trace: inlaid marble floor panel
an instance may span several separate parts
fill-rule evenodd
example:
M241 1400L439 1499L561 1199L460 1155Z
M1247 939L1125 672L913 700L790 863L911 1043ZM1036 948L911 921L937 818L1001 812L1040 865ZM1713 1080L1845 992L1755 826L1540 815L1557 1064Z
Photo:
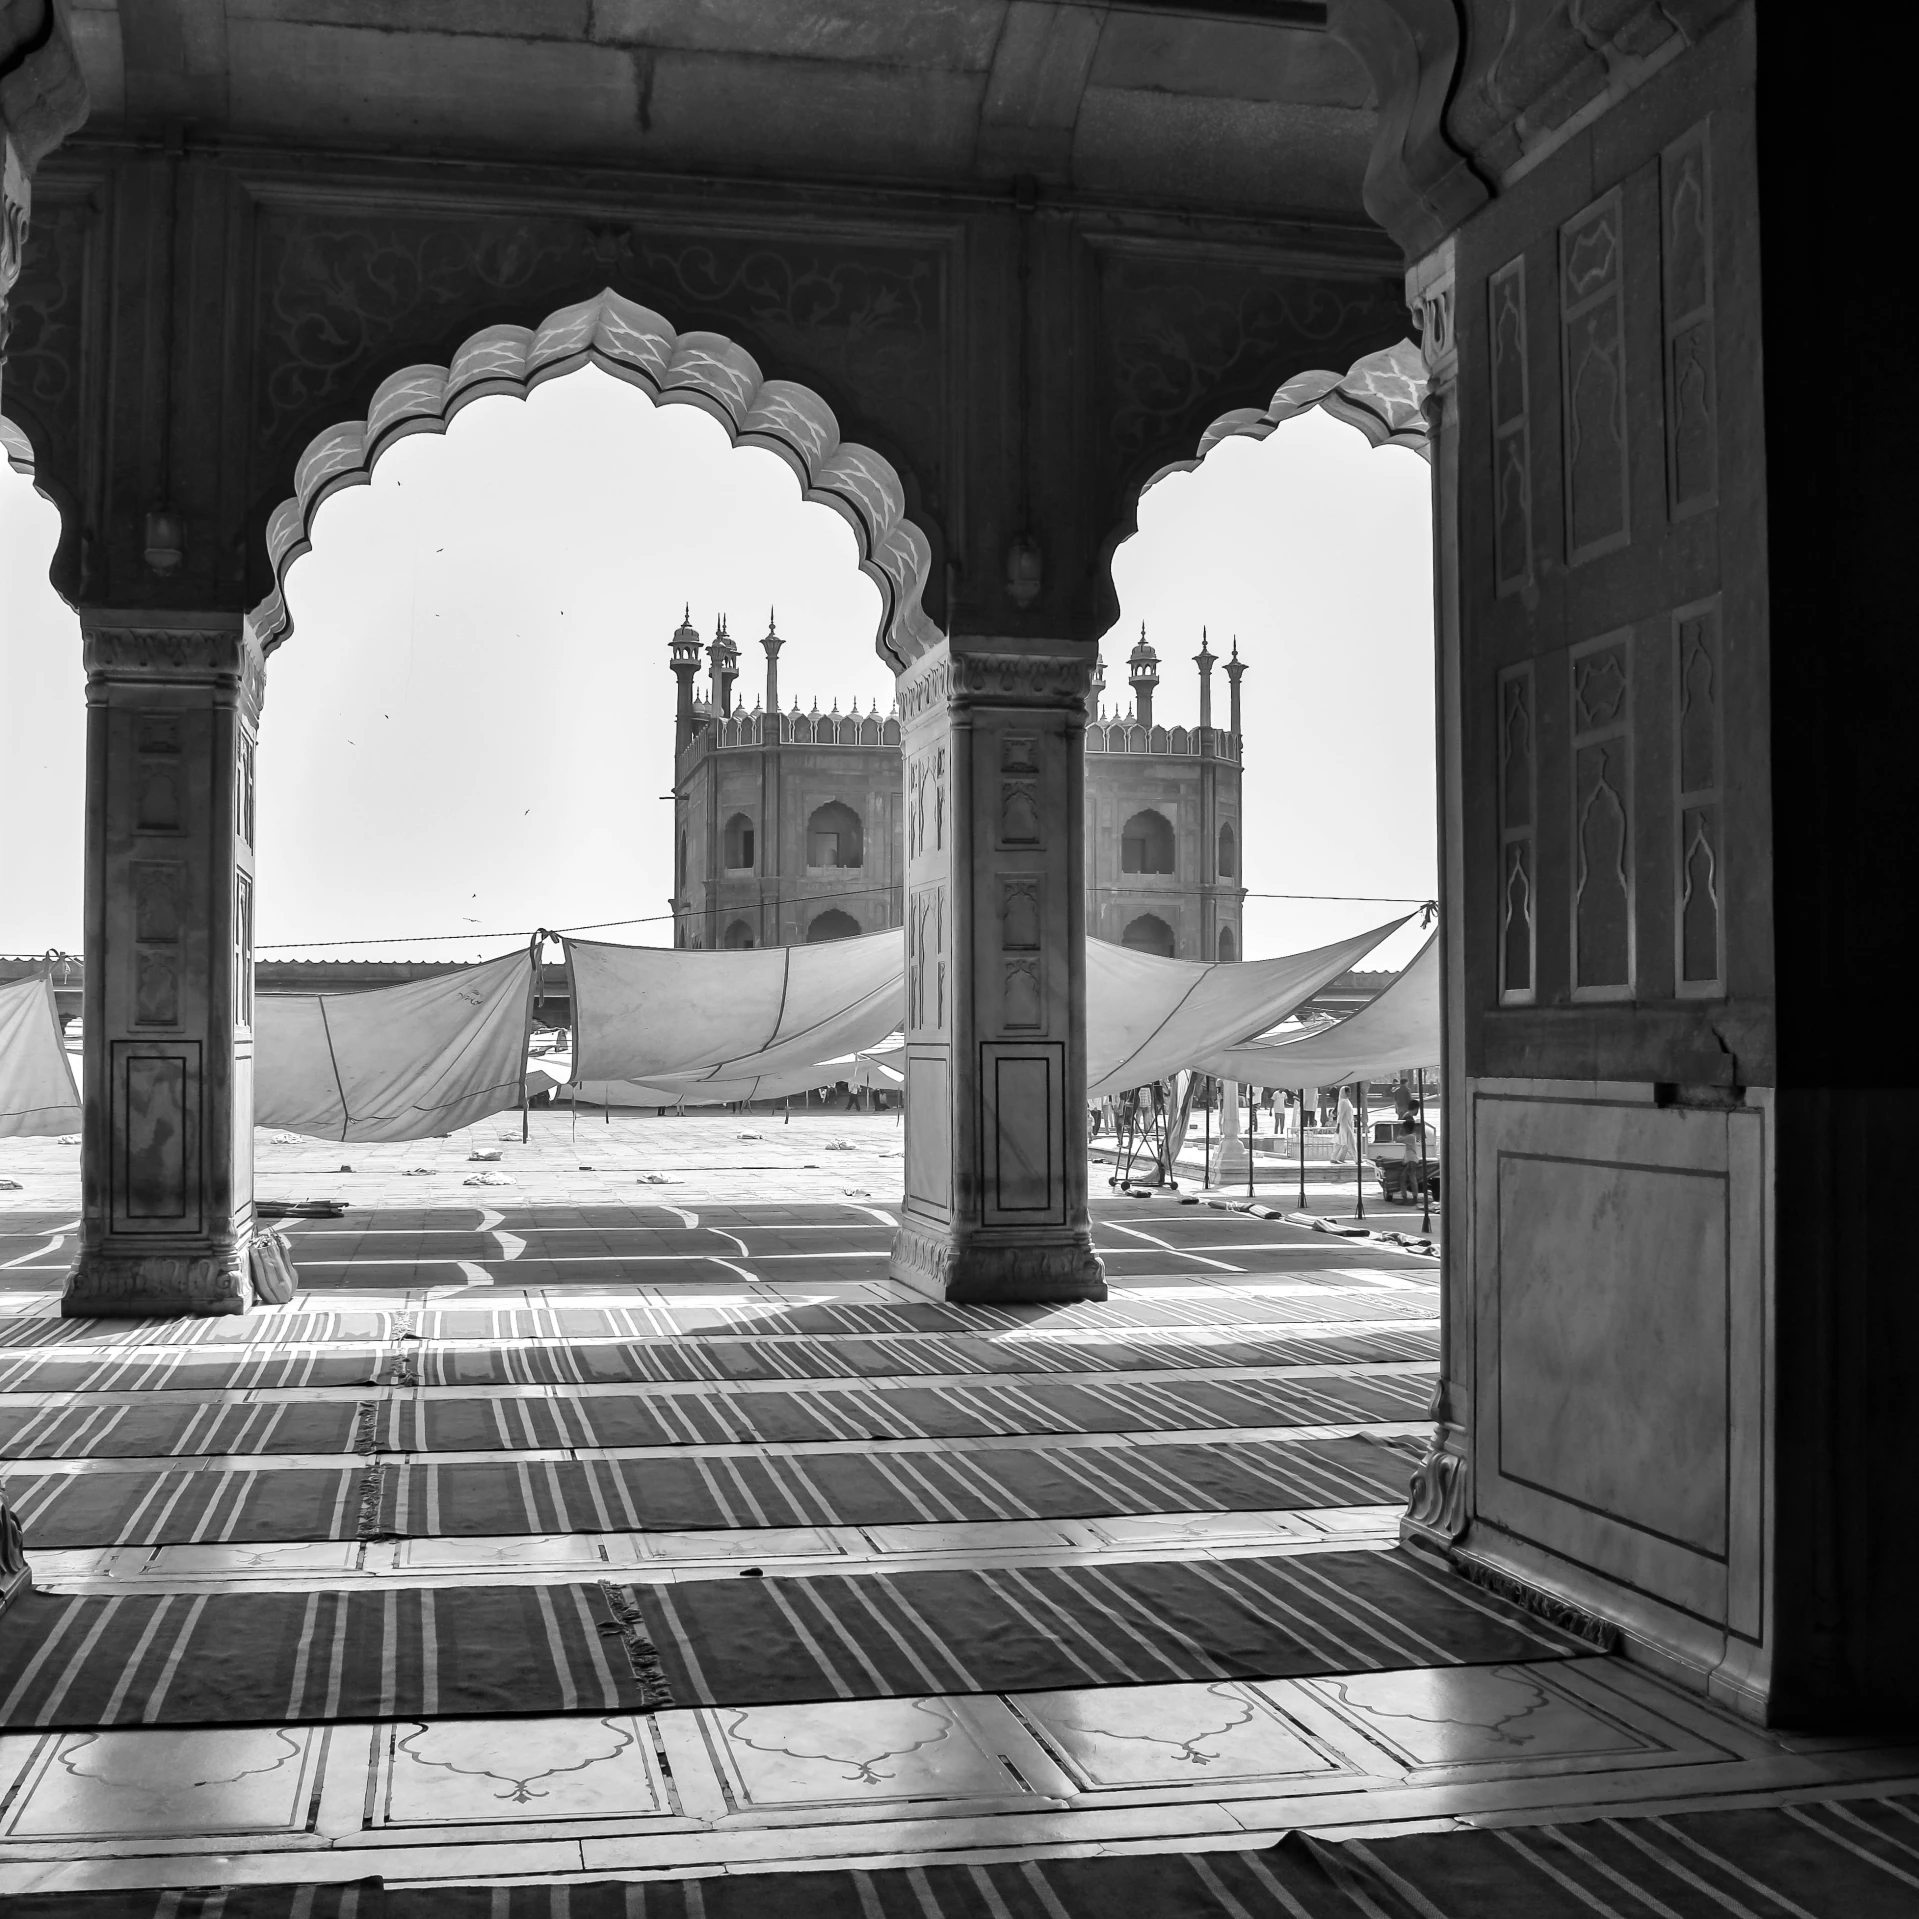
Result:
M1048 1565L1341 1550L1396 1544L1400 1507L1374 1506L1279 1512L1200 1513L1072 1519L675 1532L205 1544L35 1551L36 1584L48 1592L316 1591L376 1581L389 1585L533 1584L614 1570L622 1580L672 1582L705 1578L752 1563L789 1572L905 1571L941 1566Z
M391 1885L507 1875L560 1878L607 1870L657 1873L855 1858L898 1863L1001 1850L1260 1843L1277 1829L1376 1833L1655 1805L1767 1803L1794 1793L1911 1790L1919 1752L1865 1744L1800 1754L1608 1657L1587 1660L1299 1681L1246 1682L608 1714L514 1721L446 1720L0 1736L0 1895L85 1886L346 1878L380 1873Z

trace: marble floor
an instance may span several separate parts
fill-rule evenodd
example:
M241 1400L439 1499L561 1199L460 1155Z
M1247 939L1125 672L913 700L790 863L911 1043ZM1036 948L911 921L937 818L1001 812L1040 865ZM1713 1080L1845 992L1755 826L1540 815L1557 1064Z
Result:
M25 1511L37 1590L60 1597L272 1605L274 1595L471 1587L673 1589L690 1604L740 1576L896 1593L895 1575L993 1569L1016 1581L1061 1568L1368 1567L1395 1553L1398 1498L1310 1496L1228 1510L1203 1489L1258 1450L1306 1462L1355 1441L1409 1471L1436 1353L1437 1269L1415 1251L1210 1206L1096 1193L1112 1299L1051 1312L945 1308L894 1285L883 1258L899 1193L899 1134L890 1116L600 1121L537 1113L528 1145L505 1124L419 1147L347 1148L261 1139L261 1193L286 1200L344 1199L343 1214L288 1220L303 1292L238 1322L61 1322L56 1287L72 1246L75 1148L10 1141L0 1202L0 1479ZM25 1892L385 1878L389 1886L537 1882L1263 1846L1290 1830L1336 1839L1912 1791L1919 1753L1868 1740L1796 1739L1743 1725L1622 1658L1569 1645L1552 1658L1423 1657L1409 1628L1405 1658L1176 1683L922 1693L674 1703L649 1711L190 1724L23 1723L0 1697L0 1901ZM311 1476L495 1466L526 1476L592 1470L801 1473L865 1461L898 1475L929 1457L970 1473L994 1512L783 1524L764 1512L684 1527L461 1530L359 1501L359 1523L293 1537L114 1537L113 1502L69 1506L74 1543L35 1544L35 1497L93 1494L146 1472L168 1487L211 1474L265 1501ZM1055 1501L966 1464L1017 1451ZM1109 1494L1122 1461L1164 1500ZM466 1192L476 1164L513 1183ZM1198 1461L1179 1479L1153 1461Z

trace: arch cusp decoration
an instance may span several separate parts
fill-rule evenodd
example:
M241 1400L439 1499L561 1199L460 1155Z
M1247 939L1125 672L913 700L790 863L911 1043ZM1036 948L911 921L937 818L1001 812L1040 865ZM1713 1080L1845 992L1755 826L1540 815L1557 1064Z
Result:
M1142 494L1171 473L1194 470L1221 441L1240 436L1262 441L1287 420L1318 408L1360 430L1374 446L1406 446L1430 461L1429 435L1424 409L1428 372L1419 346L1405 339L1395 346L1361 357L1344 375L1323 371L1303 372L1284 382L1264 409L1241 408L1221 416L1203 433L1194 456L1162 467L1141 487Z
M794 471L804 499L832 508L852 528L864 571L881 590L879 649L900 671L940 637L920 605L931 562L931 545L905 514L905 490L893 466L872 449L840 440L837 420L822 398L797 382L765 379L752 355L717 333L676 331L662 316L608 289L595 299L556 311L535 329L505 324L483 329L465 342L448 366L415 365L393 374L375 391L365 420L344 422L313 439L296 466L294 494L272 513L265 533L275 587L250 616L254 630L269 653L291 634L284 588L287 571L311 546L313 515L333 492L368 482L380 457L399 440L418 432L442 433L463 406L492 394L526 397L538 384L591 364L643 390L658 404L690 404L715 418L734 443L771 450Z

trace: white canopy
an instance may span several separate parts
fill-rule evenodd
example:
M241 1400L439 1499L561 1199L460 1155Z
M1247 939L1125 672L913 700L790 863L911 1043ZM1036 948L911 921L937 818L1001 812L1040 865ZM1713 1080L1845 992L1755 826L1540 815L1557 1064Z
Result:
M777 1073L737 1075L731 1073L686 1077L665 1077L649 1082L626 1080L581 1082L566 1089L572 1100L582 1105L667 1106L686 1100L702 1105L783 1098L842 1083L855 1087L900 1088L904 1083L904 1037L896 1033L876 1048L787 1068Z
M81 1125L80 1099L64 1044L51 983L44 975L0 985L0 1137L77 1133Z
M1161 1080L1186 1067L1234 1076L1201 1057L1269 1030L1405 923L1403 919L1311 951L1258 962L1213 964L1164 958L1095 939L1086 942L1088 978L1088 1094L1096 1098Z
M437 977L369 991L257 996L255 1018L255 1123L334 1140L399 1141L440 1135L520 1104L532 1003L533 965L525 951Z
M1332 1027L1286 1041L1258 1041L1217 1052L1198 1062L1200 1070L1254 1085L1285 1088L1326 1087L1414 1068L1437 1066L1441 1057L1438 929L1395 982L1375 1000Z
M707 1100L778 1096L771 1083L793 1092L850 1074L822 1074L824 1065L878 1044L900 1025L904 1011L904 933L896 929L868 936L801 946L735 951L657 949L568 940L573 985L574 1081L585 1089L606 1082L638 1082L648 1089L673 1088L659 1104L685 1097ZM735 1082L768 1082L759 1093L735 1089ZM634 1103L654 1103L651 1091L640 1091Z

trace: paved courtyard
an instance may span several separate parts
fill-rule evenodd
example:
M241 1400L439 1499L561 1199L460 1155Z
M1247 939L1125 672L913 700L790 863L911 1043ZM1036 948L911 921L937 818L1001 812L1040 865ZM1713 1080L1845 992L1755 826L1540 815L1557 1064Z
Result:
M261 1136L258 1189L267 1201L344 1200L340 1215L287 1219L302 1291L241 1320L61 1321L56 1312L76 1219L77 1146L15 1141L1 1158L0 1415L4 1488L25 1526L38 1588L0 1626L0 1894L380 1878L388 1890L1191 1852L1246 1856L1290 1831L1341 1839L1803 1800L1878 1806L1919 1776L1914 1755L1868 1742L1799 1741L1760 1731L1398 1547L1396 1522L1423 1439L1439 1339L1436 1262L1389 1243L1332 1237L1219 1206L1093 1191L1109 1301L1047 1308L955 1307L911 1293L886 1275L903 1162L892 1116L599 1117L540 1111L418 1145L367 1148Z

